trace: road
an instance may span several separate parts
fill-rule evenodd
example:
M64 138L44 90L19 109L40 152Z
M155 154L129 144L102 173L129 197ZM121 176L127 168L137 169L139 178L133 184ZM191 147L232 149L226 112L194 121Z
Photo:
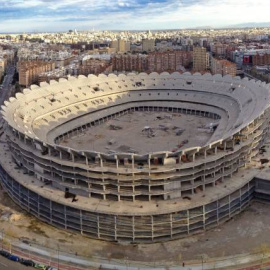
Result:
M3 81L2 85L2 89L0 93L0 104L3 104L5 100L7 100L10 96L11 86L12 88L12 82L15 71L15 67L13 66L9 66L7 69L6 74Z
M0 257L0 269L3 270L24 270L28 269L29 270L29 267L27 267L19 263L14 262L7 259L1 256Z

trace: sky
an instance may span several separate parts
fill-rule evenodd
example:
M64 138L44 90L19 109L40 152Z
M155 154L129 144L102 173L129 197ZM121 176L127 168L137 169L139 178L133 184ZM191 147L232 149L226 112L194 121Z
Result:
M45 32L68 31L69 29L86 30L144 30L167 29L177 29L209 26L217 28L230 26L248 22L270 22L270 0L152 0L148 1L144 0L39 0L0 0L0 32L35 32L33 31Z

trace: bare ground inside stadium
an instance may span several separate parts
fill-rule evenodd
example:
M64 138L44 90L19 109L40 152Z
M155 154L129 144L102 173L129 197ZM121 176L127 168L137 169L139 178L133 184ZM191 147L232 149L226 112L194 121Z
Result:
M131 112L117 118L109 120L101 125L93 127L77 136L62 141L60 145L68 146L75 149L84 150L91 150L109 153L124 152L142 154L150 152L167 151L176 151L182 148L188 148L194 146L203 146L209 140L213 133L210 128L211 124L217 120L191 115L175 114L164 112Z

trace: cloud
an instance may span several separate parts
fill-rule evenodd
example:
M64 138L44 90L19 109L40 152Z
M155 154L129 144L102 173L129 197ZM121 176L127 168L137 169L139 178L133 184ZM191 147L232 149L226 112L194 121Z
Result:
M94 27L97 29L128 29L132 30L147 29L161 29L191 27L210 25L216 27L248 22L250 19L255 22L263 22L270 21L268 14L270 7L270 0L264 0L188 0L99 0L99 1L87 0L0 0L0 28L2 32L31 31L35 30L42 31L56 31L67 30L73 28L84 30Z

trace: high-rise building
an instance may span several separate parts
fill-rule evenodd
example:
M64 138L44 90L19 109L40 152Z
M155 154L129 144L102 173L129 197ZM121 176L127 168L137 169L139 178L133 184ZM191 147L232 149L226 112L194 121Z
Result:
M128 55L121 54L117 54L119 55L114 55L112 58L112 67L113 71L132 71L143 72L148 70L148 57L149 56L145 55L136 54L138 55L126 54Z
M193 50L193 71L199 71L197 72L204 71L209 67L209 55L206 50L206 48L202 47L194 47Z
M1 81L5 71L5 60L1 58L0 59L0 81Z
M55 62L51 61L32 60L34 61L22 61L18 62L17 69L18 69L19 77L19 84L23 86L28 86L34 83L37 83L39 79L38 77L41 73L53 70L55 69Z
M115 48L115 51L118 52L122 53L129 52L130 50L130 42L123 39L119 39L117 40L113 40L111 43L111 48Z
M148 68L150 72L161 72L166 71L170 72L182 70L185 68L183 67L188 67L192 62L192 57L193 53L190 51L168 51L164 52L153 52L148 54Z
M237 68L236 69L236 64L224 59L217 59L212 57L211 62L211 70L213 74L220 74L223 76L227 75L236 76L236 72Z
M270 54L269 52L267 53L255 53L257 54L253 55L252 60L252 64L255 66L259 66L270 65Z
M142 42L142 50L147 52L150 51L154 51L155 49L155 39L143 39Z

